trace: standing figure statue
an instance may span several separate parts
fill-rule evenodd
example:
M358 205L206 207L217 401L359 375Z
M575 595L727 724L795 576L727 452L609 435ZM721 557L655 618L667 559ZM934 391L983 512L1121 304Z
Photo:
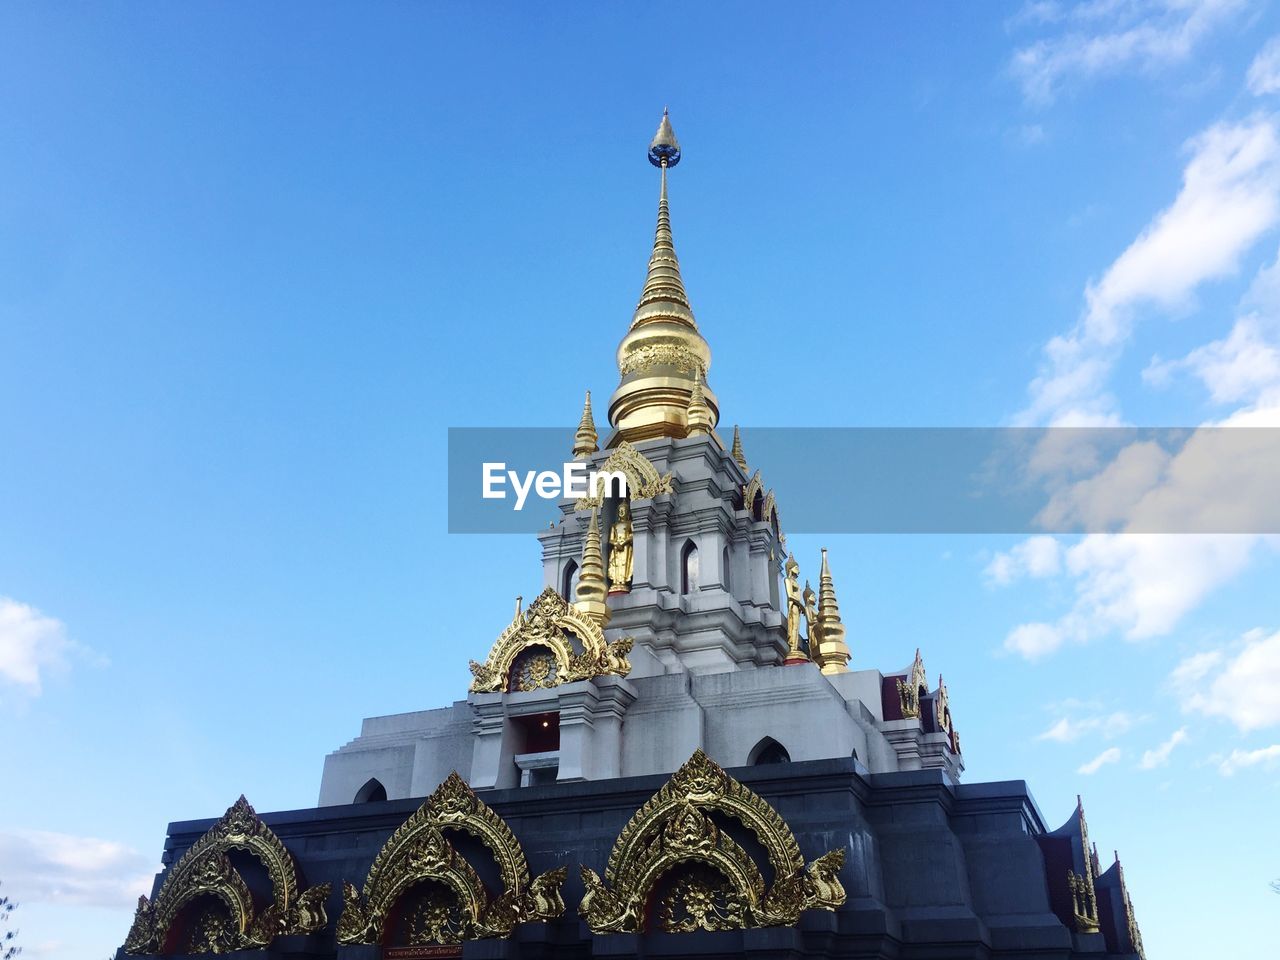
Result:
M809 658L815 662L820 663L820 626L817 613L817 596L806 579L803 596L807 629L807 647Z
M628 503L624 498L619 503L616 521L611 527L609 535L609 549L608 572L610 583L610 592L628 592L633 573L633 535Z
M803 598L798 581L799 565L791 554L786 561L784 582L787 598L787 638L788 648L786 656L786 662L802 661L807 659L802 649L800 641L800 623L804 610Z

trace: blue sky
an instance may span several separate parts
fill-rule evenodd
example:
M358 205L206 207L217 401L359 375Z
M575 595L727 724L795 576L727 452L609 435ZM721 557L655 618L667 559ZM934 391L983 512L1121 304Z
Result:
M6 4L0 8L0 599L0 718L7 732L0 814L0 881L20 902L22 941L31 960L105 956L124 939L134 898L156 868L168 820L219 814L243 791L260 811L314 804L324 754L357 734L361 716L436 706L464 695L469 657L480 655L541 577L533 538L446 535L444 459L448 425L565 426L567 447L585 387L607 397L650 244L657 182L643 151L666 104L686 154L671 183L674 232L691 301L715 356L710 378L727 424L844 426L1280 422L1280 16L1257 0L1097 0L998 5L598 5ZM802 565L828 545L856 667L900 668L920 645L929 671L946 675L972 781L1025 777L1052 827L1066 819L1081 792L1100 851L1119 847L1150 955L1168 960L1243 952L1280 926L1280 833L1280 610L1275 542L1259 537L1119 537L1061 539L963 536L792 537Z

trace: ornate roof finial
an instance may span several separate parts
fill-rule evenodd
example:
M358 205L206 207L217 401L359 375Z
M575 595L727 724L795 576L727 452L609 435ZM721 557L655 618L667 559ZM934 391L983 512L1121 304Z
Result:
M827 550L822 548L818 618L821 625L820 660L821 671L825 674L848 673L848 665L851 655L845 640L846 630L841 620L833 580L828 563Z
M664 106L664 111L656 133L649 146L648 157L651 164L663 168L673 167L679 163L681 156L680 146L670 123L668 109Z
M699 435L709 434L714 426L711 411L705 401L700 374L695 380L686 412L687 428L687 436L691 437Z
M583 411L575 436L573 451L574 459L585 460L598 450L598 437L594 421L591 405L591 395L589 390L586 392Z
M683 438L686 434L686 411L697 377L705 377L711 358L710 348L700 334L686 294L674 246L667 193L667 169L677 164L682 154L666 112L648 151L649 161L662 169L657 225L645 283L628 332L616 352L622 381L610 400L608 415L615 432L609 439L608 446L660 437ZM704 384L704 399L712 414L712 426L718 421L718 401Z
M611 617L606 600L607 592L597 508L592 511L584 542L578 581L573 605L577 610L603 627Z
M748 472L748 468L743 449L738 425L735 424L734 428L731 455L736 462L745 474Z

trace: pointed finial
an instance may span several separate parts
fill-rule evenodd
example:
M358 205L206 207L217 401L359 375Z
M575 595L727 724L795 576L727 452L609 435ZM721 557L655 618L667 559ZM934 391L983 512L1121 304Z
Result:
M833 581L828 561L827 550L822 548L818 618L821 625L821 637L820 648L822 673L829 674L848 672L847 664L852 656L845 641L846 630L841 620Z
M665 169L677 165L681 158L681 152L679 144L670 122L668 110L664 107L664 112L656 133L649 146L648 157L651 164Z
M695 379L686 411L687 431L687 437L709 434L714 426L712 413L704 398L701 375Z
M596 622L602 629L610 618L610 611L606 603L607 592L600 531L598 519L599 509L595 507L592 511L584 542L578 581L575 596L574 608Z
M587 459L598 450L598 437L592 411L590 390L586 391L583 412L575 436L573 451L574 458L581 460Z
M513 619L520 619L522 612L522 595L517 595L515 602L514 616Z
M735 424L734 428L731 454L733 458L742 470L745 475L748 471L748 468L743 449L738 425Z

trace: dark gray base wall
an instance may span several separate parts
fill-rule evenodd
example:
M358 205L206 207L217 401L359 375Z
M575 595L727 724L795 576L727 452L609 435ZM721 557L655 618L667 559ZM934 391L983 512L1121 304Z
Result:
M1108 956L1102 935L1074 935L1050 909L1044 861L1035 837L1046 829L1023 781L955 786L936 771L868 775L852 759L800 762L729 770L730 774L766 799L790 825L807 862L842 845L848 854L840 876L848 901L838 912L806 911L797 927L689 934L593 935L576 915L583 889L577 865L586 864L603 876L612 845L630 817L669 778L654 776L481 792L480 797L507 822L524 847L532 875L568 864L565 917L557 923L521 925L511 939L465 943L465 960L613 957L855 957L918 960L998 957L1037 960ZM262 814L296 860L304 886L332 882L327 931L306 937L279 938L269 950L222 955L225 959L374 960L382 955L378 947L338 947L333 936L344 879L361 888L370 864L388 837L421 803L420 798ZM163 861L172 865L215 821L172 822Z

